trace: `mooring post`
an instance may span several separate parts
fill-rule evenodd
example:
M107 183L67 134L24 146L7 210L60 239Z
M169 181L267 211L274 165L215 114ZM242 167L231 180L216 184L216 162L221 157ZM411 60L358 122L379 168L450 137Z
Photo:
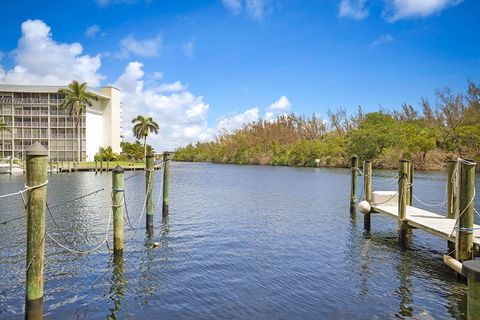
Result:
M45 217L47 185L48 152L46 148L36 141L26 152L27 163L26 164L26 184L28 189L27 216L27 246L26 269L26 292L25 319L41 319L43 314L44 263L45 233Z
M402 245L406 245L408 234L408 227L406 219L407 215L407 200L408 186L409 182L408 180L409 164L409 160L400 160L399 170L398 191L398 224L397 228L398 232L398 243Z
M53 164L51 159L49 162L50 174L53 174Z
M356 195L357 182L358 170L358 156L354 154L351 158L351 187L350 202L350 206L353 207L355 206L357 198Z
M147 196L146 203L146 224L147 232L153 228L153 215L154 211L153 196L153 186L154 164L154 157L153 153L148 153L146 156L146 167L145 171L146 177L146 198Z
M107 159L106 164L106 172L110 171L109 170L109 162Z
M475 180L475 169L476 163L472 160L467 160L459 159L459 172L457 177L459 178L459 197L458 201L459 209L459 214L458 218L459 220L456 239L456 259L461 262L472 259L473 257L473 234L474 212Z
M100 160L100 173L104 172L103 171L103 160Z
M408 200L407 205L412 206L413 202L413 196L414 178L414 164L410 162L409 165L409 171L408 180L409 178L408 185Z
M164 166L163 179L163 189L162 214L163 219L169 215L169 175L170 157L170 153L168 152L164 152L163 155Z
M13 172L13 160L14 154L13 156L13 152L12 150L12 154L10 158L9 165L9 174L11 175Z
M367 160L364 163L363 177L364 185L363 184L365 200L371 205L372 195L372 162ZM364 214L364 229L368 231L370 230L371 226L371 213L369 212Z
M94 160L95 164L95 173L97 176L98 172L98 164L97 160Z
M471 320L476 319L480 319L480 260L467 260L462 265L462 275L466 277L468 282L467 307L467 319Z
M447 181L446 185L447 191L447 218L451 219L455 219L455 210L456 196L454 192L454 175L455 169L457 165L457 160L449 160L447 163ZM455 243L448 240L448 246L449 252L455 251Z
M112 201L113 219L114 241L114 253L122 252L124 247L124 223L123 216L124 208L123 210L124 198L124 169L117 165L112 171Z

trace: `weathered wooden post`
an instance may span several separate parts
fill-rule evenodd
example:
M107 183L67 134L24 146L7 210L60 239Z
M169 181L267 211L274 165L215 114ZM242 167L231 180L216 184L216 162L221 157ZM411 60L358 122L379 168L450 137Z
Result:
M53 174L53 164L51 159L49 162L50 174Z
M356 193L357 184L358 168L358 163L359 163L357 155L353 155L351 158L351 187L350 202L350 206L353 207L355 206L357 198Z
M407 204L408 182L409 184L408 177L409 160L400 160L399 172L398 189L398 224L397 228L398 232L398 243L401 245L406 245L407 241L409 229L406 219L407 215Z
M41 319L43 315L44 262L45 234L45 218L47 183L48 150L37 141L26 152L26 184L28 189L27 218L27 246L26 269L26 299L25 318L30 319Z
M169 213L169 173L170 157L170 153L168 152L164 152L163 155L164 166L163 179L163 188L162 214L162 218L168 217Z
M100 160L100 173L104 172L103 171L103 160Z
M364 161L364 168L363 172L364 186L363 184L365 200L371 205L372 195L372 162L367 160L368 161ZM369 212L364 214L364 229L368 231L370 230L371 226L371 213Z
M447 163L447 186L446 184L447 192L447 218L451 219L455 219L456 197L454 190L454 175L455 169L457 165L457 160L449 160ZM449 252L455 251L455 243L448 241L448 246Z
M473 257L473 234L474 212L475 179L475 169L476 163L472 160L459 160L459 172L458 176L460 189L459 190L459 197L458 201L459 209L459 225L457 230L456 243L456 259L461 262L472 259Z
M95 173L97 176L98 172L98 164L97 160L94 160L95 164Z
M106 164L106 172L110 171L109 170L109 162L107 159Z
M414 178L414 164L410 162L409 166L408 179L408 199L407 205L412 206L413 200L413 196Z
M153 215L154 211L153 196L153 186L154 164L154 157L153 153L148 153L146 156L146 170L145 168L146 176L146 198L147 196L146 203L146 224L147 232L153 228Z
M9 165L9 172L11 176L13 172L13 159L14 157L13 152L12 150L12 154L10 158Z
M468 280L467 309L467 319L470 320L476 319L474 320L480 319L480 260L470 260L466 261L462 264L462 273Z
M122 252L124 247L124 229L123 218L124 190L124 169L117 165L112 172L112 201L113 219L114 241L114 253Z

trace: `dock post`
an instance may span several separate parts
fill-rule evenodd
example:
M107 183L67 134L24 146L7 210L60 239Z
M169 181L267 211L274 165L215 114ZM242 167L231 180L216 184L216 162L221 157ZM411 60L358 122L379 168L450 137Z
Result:
M447 192L447 219L455 219L455 212L456 196L454 192L454 172L457 165L457 160L449 160L447 163L447 186L446 184ZM449 252L455 251L455 243L448 241L448 246Z
M163 186L162 191L163 191L162 212L162 218L166 218L169 214L169 174L170 156L169 152L164 152L163 155L164 166L163 179Z
M409 179L408 183L409 183L407 187L408 187L408 193L407 191L408 196L407 198L408 200L407 205L412 206L413 200L413 196L414 178L414 164L410 162L409 165L408 179Z
M14 155L13 157L13 151L12 154L10 158L9 165L9 172L11 176L13 172L13 159Z
M400 160L399 172L398 191L398 224L397 228L398 232L398 242L401 246L406 245L408 236L409 230L406 219L407 213L407 200L408 186L409 182L408 177L409 160Z
M27 244L26 267L26 292L25 319L41 319L43 315L44 264L45 234L45 217L47 185L47 181L48 152L46 148L36 141L26 152L26 184L28 189L27 202Z
M53 174L53 164L51 160L49 162L50 174Z
M146 167L145 171L146 177L146 216L146 228L148 233L153 227L153 215L154 211L153 198L153 186L154 164L154 157L153 153L148 153L146 156Z
M461 262L472 259L473 257L473 237L474 209L475 181L475 169L476 163L472 160L467 160L459 159L459 172L457 178L459 178L459 196L458 200L459 210L459 214L458 218L459 220L456 239L456 259Z
M124 169L117 165L112 171L112 202L113 220L114 242L114 253L118 253L123 251L124 245L124 222L123 218L124 190Z
M372 162L367 160L365 162L364 160L363 180L364 184L363 187L365 199L371 206L372 194ZM364 228L365 230L370 231L371 225L371 213L369 212L364 214Z
M357 184L358 168L358 156L354 154L351 158L351 187L350 202L350 206L353 207L355 206L357 198L356 193Z
M96 159L95 161L95 173L97 176L98 172L98 163Z
M104 172L103 171L103 160L100 160L100 173Z
M480 260L470 260L466 261L462 264L462 273L467 279L468 283L467 306L467 319L480 319Z

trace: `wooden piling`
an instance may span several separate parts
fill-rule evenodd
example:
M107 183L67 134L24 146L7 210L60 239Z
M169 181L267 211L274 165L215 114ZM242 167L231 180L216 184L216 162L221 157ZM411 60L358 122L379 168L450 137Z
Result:
M50 174L53 174L53 164L51 160L49 162Z
M164 152L163 155L164 166L163 179L163 186L162 191L163 191L162 212L162 218L166 218L169 214L169 173L170 159L170 155L168 152Z
M146 167L145 171L146 177L146 198L147 196L146 203L146 224L147 232L153 228L153 215L154 211L153 196L153 186L154 164L154 157L153 153L148 153L146 156Z
M26 152L26 184L29 189L27 199L27 247L26 270L26 298L25 319L41 319L43 312L44 265L45 231L45 213L46 205L48 153L47 149L36 141Z
M112 171L112 201L113 219L114 241L114 252L122 252L124 247L124 223L123 217L124 191L124 169L117 165Z
M474 209L475 179L475 169L476 163L472 160L459 160L459 196L458 200L459 210L459 218L456 240L456 259L462 262L473 258L473 237Z
M358 160L358 156L354 155L351 158L351 185L350 202L350 206L353 207L355 206L357 198L356 193L357 186L358 166L359 161Z
M464 262L461 269L462 275L466 277L468 282L467 307L467 319L480 319L480 260L470 260Z
M13 160L14 156L12 151L12 154L10 158L9 165L9 174L12 175L13 171Z
M413 202L413 197L414 179L414 164L410 162L409 167L409 171L408 180L409 178L408 185L408 200L407 205L412 206Z
M457 165L457 160L449 160L447 163L447 180L446 184L447 192L447 218L451 219L455 219L455 210L456 196L454 193L454 172ZM448 246L449 252L455 251L455 243L448 240Z
M98 163L96 159L95 161L95 173L97 176L98 172Z
M98 161L100 162L100 173L104 172L103 171L103 160Z
M399 167L398 195L398 219L397 223L398 237L398 243L401 245L405 245L407 241L408 233L409 230L406 219L407 211L407 195L408 191L407 186L408 186L409 160L400 160Z
M364 161L363 176L363 180L364 184L363 187L365 200L371 205L372 195L372 162L367 160L368 161ZM364 214L364 229L368 231L370 230L371 226L371 213L369 212Z

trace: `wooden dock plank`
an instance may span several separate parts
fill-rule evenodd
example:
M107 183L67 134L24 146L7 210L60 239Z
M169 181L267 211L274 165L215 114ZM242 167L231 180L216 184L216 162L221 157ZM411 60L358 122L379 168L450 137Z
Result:
M407 206L407 223L411 226L425 231L449 241L455 241L456 233L451 231L454 229L455 219L449 219L444 216L411 206ZM382 213L398 218L398 206L377 206L373 205L373 210ZM474 230L474 242L476 245L480 245L480 230ZM474 225L474 228L480 228L480 225Z

